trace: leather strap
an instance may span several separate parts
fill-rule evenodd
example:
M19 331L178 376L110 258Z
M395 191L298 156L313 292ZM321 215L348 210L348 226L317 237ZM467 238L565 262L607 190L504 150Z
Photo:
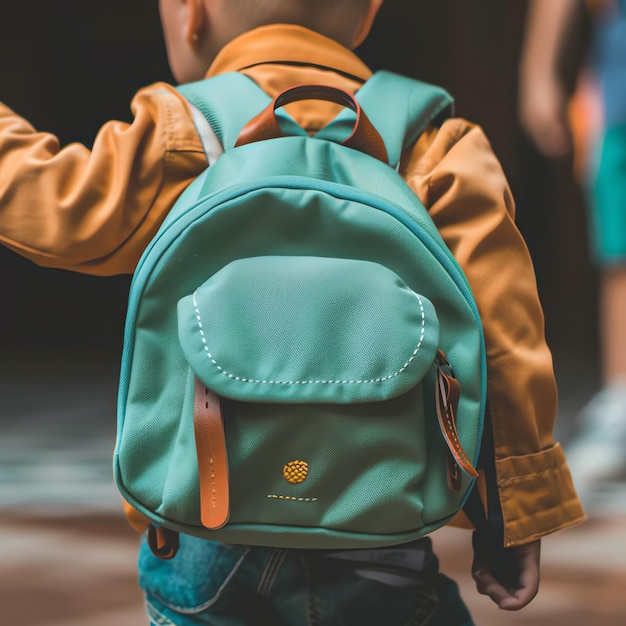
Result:
M147 542L153 554L159 558L164 560L168 560L174 557L178 551L179 547L179 536L178 532L154 525L149 525L147 535Z
M225 525L229 517L229 500L228 467L225 437L219 397L196 378L195 383L194 414L194 429L198 462L201 514L201 524L208 529L217 529Z
M447 478L449 488L457 493L461 487L461 479L459 468L474 478L478 477L478 473L461 446L456 425L456 413L460 396L460 386L445 355L442 351L438 351L437 380L435 395L438 421L449 451L447 462L448 469Z
M298 85L282 91L263 111L244 126L235 145L240 146L258 141L277 138L285 135L276 118L276 110L294 102L311 99L327 101L341 105L352 110L356 116L353 128L349 136L341 144L368 154L386 163L388 162L387 152L383 139L371 123L354 96L348 92L334 87L315 85Z

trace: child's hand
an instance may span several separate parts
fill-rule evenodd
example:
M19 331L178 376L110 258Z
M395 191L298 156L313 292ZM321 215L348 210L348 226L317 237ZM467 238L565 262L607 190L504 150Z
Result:
M536 541L515 547L500 550L498 555L494 555L493 551L485 550L475 547L474 560L472 566L472 575L475 581L478 592L491 598L501 609L513 611L522 609L532 601L538 592L540 577L540 553L541 541ZM510 579L512 574L515 580Z

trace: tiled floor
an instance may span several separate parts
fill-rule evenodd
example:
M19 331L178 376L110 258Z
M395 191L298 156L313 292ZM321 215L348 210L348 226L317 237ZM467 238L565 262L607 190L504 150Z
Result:
M147 624L143 611L141 596L136 582L135 557L137 538L120 516L69 517L17 516L3 514L0 528L0 624L15 626L131 626Z

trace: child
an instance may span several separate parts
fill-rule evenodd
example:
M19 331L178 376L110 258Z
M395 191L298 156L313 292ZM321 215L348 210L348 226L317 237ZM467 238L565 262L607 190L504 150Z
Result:
M586 94L585 102L597 101L599 114L591 115L593 108L586 104L584 127L590 146L586 146L592 163L582 174L588 187L591 212L589 227L591 247L600 278L599 303L602 388L582 410L580 428L567 453L577 487L587 507L595 513L601 508L598 497L602 489L626 481L626 328L623 313L626 302L626 168L626 2L622 0L587 0L593 21L591 52L586 75L579 94ZM540 151L548 157L558 156L571 148L566 113L567 101L558 72L558 54L569 30L576 25L575 13L583 8L583 1L557 0L551 3L536 2L532 4L522 63L520 102L523 124Z
M484 542L476 544L473 573L479 592L488 595L501 609L516 610L528 605L538 590L540 537L581 521L583 517L560 447L551 438L557 394L530 259L513 221L513 201L500 167L480 129L463 120L454 119L428 129L401 161L401 173L429 210L444 239L467 274L484 321L489 367L489 408L497 487L488 504L502 523L486 549ZM134 122L130 125L113 122L103 126L91 151L77 144L61 149L53 136L36 132L21 118L0 104L0 238L8 247L42 265L102 275L133 272L141 254L180 193L221 151L205 120L169 86L160 84L140 90L133 102ZM179 554L171 561L158 560L142 545L138 568L152 624L391 624L472 625L454 584L439 573L429 539L399 548L325 554L225 545L182 536ZM160 6L170 64L177 81L186 82L232 70L246 73L271 96L299 83L322 83L355 92L371 73L351 51L366 37L382 0L161 0ZM305 102L289 111L301 126L312 131L323 126L334 112ZM515 561L519 575L515 582L507 582L491 563L490 554L504 547ZM129 520L139 530L145 529L145 520L129 509Z

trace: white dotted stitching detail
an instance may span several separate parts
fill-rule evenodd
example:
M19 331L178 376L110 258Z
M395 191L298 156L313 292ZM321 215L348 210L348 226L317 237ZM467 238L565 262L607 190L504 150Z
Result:
M259 384L280 385L332 384L367 384L384 382L398 376L406 370L415 359L423 343L425 335L425 314L423 302L419 294L411 292L416 298L419 304L421 317L421 322L420 337L418 343L411 356L404 365L395 372L385 376L371 379L360 380L268 380L252 379L235 375L223 369L214 358L209 349L202 322L201 315L196 298L197 290L193 295L192 299L197 322L205 356L216 368L219 371L230 379L240 382Z

